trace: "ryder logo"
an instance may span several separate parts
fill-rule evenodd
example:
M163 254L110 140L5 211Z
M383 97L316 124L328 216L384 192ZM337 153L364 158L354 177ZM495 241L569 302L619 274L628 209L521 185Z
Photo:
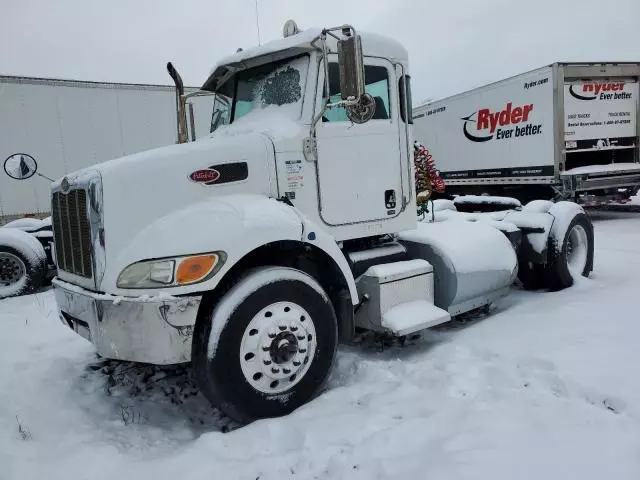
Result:
M598 99L603 100L607 100L630 99L632 95L628 92L624 92L625 82L610 82L608 83L586 83L579 85L570 85L569 90L570 94L575 98L579 100L594 100Z
M485 142L493 139L499 140L538 134L541 133L542 125L533 125L529 123L529 118L534 109L534 104L529 104L513 107L513 102L508 102L503 110L497 111L493 111L488 108L481 109L462 119L464 121L463 132L467 139L476 142ZM475 132L472 126L470 131L469 123L476 123Z

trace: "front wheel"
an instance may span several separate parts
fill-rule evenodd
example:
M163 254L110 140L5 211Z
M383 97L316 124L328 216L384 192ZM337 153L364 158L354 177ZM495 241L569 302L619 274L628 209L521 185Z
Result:
M243 422L259 418L285 415L307 402L319 391L329 375L337 346L337 321L331 302L322 288L312 277L301 271L282 267L265 267L253 271L244 277L214 305L206 305L201 309L194 334L193 363L196 377L201 390L206 397L233 419Z

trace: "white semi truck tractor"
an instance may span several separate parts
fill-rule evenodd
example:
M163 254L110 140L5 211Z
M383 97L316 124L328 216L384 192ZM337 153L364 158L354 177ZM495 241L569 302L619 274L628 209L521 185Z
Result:
M450 320L453 316L488 305L508 293L518 274L527 286L560 289L571 285L576 277L589 274L593 265L593 228L578 204L537 201L519 210L474 215L449 209L435 212L426 223L416 214L409 66L406 48L390 38L355 31L351 26L302 31L290 20L284 27L285 38L237 53L218 62L200 93L215 95L211 135L189 142L190 95L183 95L179 74L168 65L177 86L179 139L184 143L119 158L66 176L52 184L52 218L58 273L53 283L61 321L91 342L102 357L155 364L192 363L200 389L211 402L238 421L286 414L313 398L328 377L339 342L350 342L358 328L403 337Z

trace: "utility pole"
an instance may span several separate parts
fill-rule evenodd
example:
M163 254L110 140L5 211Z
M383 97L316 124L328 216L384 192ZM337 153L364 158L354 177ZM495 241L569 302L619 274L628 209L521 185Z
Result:
M261 45L260 27L259 22L259 21L258 0L255 0L255 9L256 23L258 42L258 44Z

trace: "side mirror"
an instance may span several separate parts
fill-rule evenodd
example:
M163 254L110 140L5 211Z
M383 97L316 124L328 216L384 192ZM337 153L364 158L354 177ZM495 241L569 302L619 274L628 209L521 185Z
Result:
M345 100L349 99L358 100L365 94L364 68L364 63L361 42L361 37L358 35L352 35L346 39L337 41L341 98Z

